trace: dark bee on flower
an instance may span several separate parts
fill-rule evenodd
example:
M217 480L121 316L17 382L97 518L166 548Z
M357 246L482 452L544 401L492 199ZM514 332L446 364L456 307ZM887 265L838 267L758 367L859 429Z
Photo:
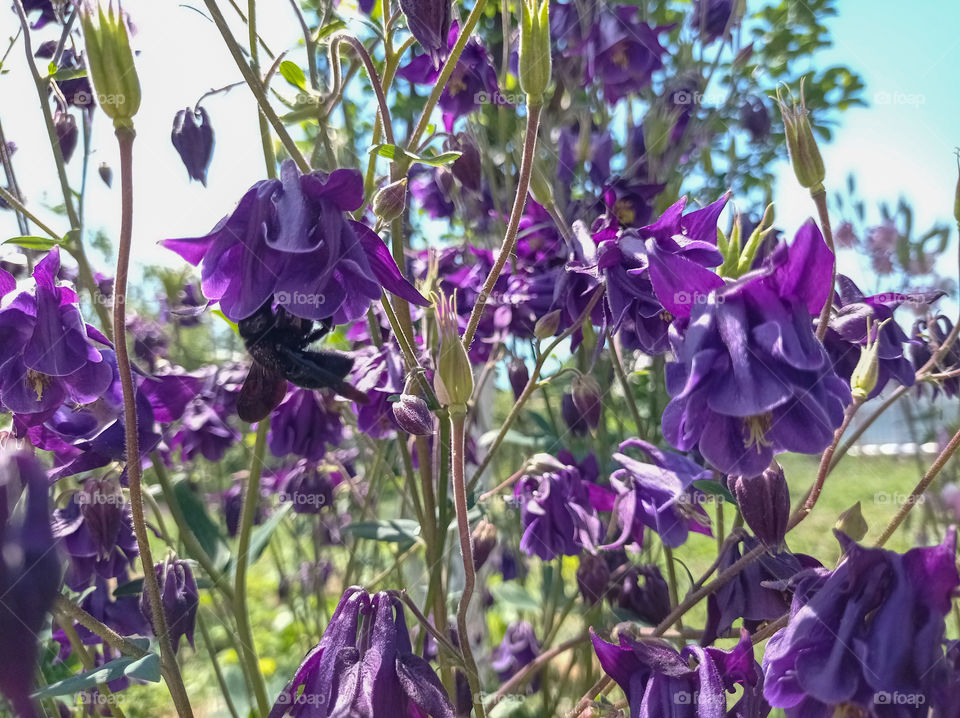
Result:
M272 298L252 315L237 322L238 330L253 361L248 375L240 391L237 404L237 414L243 420L249 422L261 421L276 408L286 395L288 381L305 389L331 388L343 396L359 403L367 403L367 396L343 381L353 366L353 357L340 352L308 349L309 345L324 337L332 327L332 321L328 319L320 321L317 327L313 321L291 315L281 306L274 308Z

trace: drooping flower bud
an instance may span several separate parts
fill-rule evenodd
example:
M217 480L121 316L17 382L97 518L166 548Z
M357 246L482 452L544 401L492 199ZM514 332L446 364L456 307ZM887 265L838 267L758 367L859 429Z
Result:
M561 310L557 309L552 311L538 319L534 327L534 334L537 339L542 340L549 338L555 335L559 327L561 316Z
M475 569L478 570L483 566L496 544L497 531L495 526L484 518L476 526L472 533L474 548L473 556Z
M460 338L455 296L448 298L441 294L435 306L440 340L434 380L434 388L441 404L450 408L451 416L464 416L473 391L473 377L469 358Z
M810 190L812 194L823 191L823 183L825 176L825 168L812 128L803 96L803 89L801 85L801 94L799 106L791 97L791 105L787 105L781 98L778 91L778 103L784 123L789 156L796 176L801 186Z
M869 529L861 510L861 502L858 501L852 506L841 514L833 527L842 532L855 541L859 542L863 539Z
M99 175L108 188L112 187L113 173L112 168L103 161L99 166L98 171Z
M79 136L79 132L74 117L67 112L57 111L54 115L54 124L58 142L64 162L69 162L76 148Z
M399 400L394 403L392 407L394 417L402 429L412 435L428 436L434 434L434 417L425 401L421 397L410 394L402 394Z
M473 708L473 697L469 682L464 672L460 670L455 670L454 713L455 718L470 718Z
M861 348L860 358L851 375L851 392L854 399L861 401L866 400L877 385L879 370L879 343L880 331L889 319L877 324L871 323L871 317L867 317L867 334L866 343Z
M577 582L582 596L585 602L591 605L599 603L604 597L607 591L610 578L610 570L606 560L594 554L584 553L581 557L576 574Z
M101 0L91 1L80 5L80 12L87 58L87 66L103 111L114 120L115 127L132 127L132 120L139 108L141 100L140 85L130 45L125 16L122 9L115 10L111 2L108 12L104 12ZM94 19L94 5L98 18Z
M789 520L790 510L790 497L788 485L781 467L777 465L775 469L769 467L761 475L753 477L742 476L730 477L727 485L736 499L745 522L758 538L768 547L777 548L782 544Z
M748 98L741 107L740 112L740 123L743 128L749 132L753 142L759 142L765 139L769 135L771 128L771 122L767 108L763 101L758 98Z
M518 358L514 358L510 362L507 369L509 382L511 386L515 399L519 400L529 380L529 373L525 363Z
M435 69L439 67L448 54L448 47L447 43L451 25L451 0L400 0L400 8L406 17L408 28L413 36L433 60Z
M403 178L384 186L374 195L372 202L372 208L375 215L387 223L403 215L406 207L407 195L407 178Z
M571 433L576 436L584 436L589 433L590 427L582 414L575 404L572 394L564 394L561 403L561 414Z
M571 389L572 401L583 420L591 429L595 429L599 424L602 413L601 391L599 383L590 375L580 374L572 382Z
M552 67L552 57L549 18L549 0L520 0L521 11L519 57L518 64L518 75L521 88L527 95L527 105L538 106L543 103L543 95L551 81Z
M188 172L190 178L206 186L206 173L211 160L214 143L214 132L205 109L201 107L194 110L189 107L176 113L171 134L171 140Z
M463 187L474 192L480 192L482 188L482 161L479 149L471 136L466 133L460 133L455 136L455 141L447 143L447 147L451 150L460 151L460 156L449 166L453 177L458 180Z
M619 607L629 611L643 621L655 626L670 613L671 606L669 592L669 587L660 570L656 565L651 565L630 566L623 575L622 583L612 591L611 599L616 595L616 602Z
M194 644L194 632L199 601L199 595L197 586L188 563L170 556L164 561L156 564L155 569L160 589L162 607L174 653L178 650L181 636L185 636L192 648ZM141 595L140 604L141 612L154 629L152 612L149 603L148 595L145 590Z

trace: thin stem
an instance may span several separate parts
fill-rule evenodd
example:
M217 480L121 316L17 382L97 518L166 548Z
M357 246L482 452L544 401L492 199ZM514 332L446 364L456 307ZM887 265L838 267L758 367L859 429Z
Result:
M902 385L897 387L886 400L863 421L851 434L841 447L839 447L832 458L829 470L832 471L840 460L879 417L902 397L907 393L909 387Z
M921 480L915 487L908 498L901 506L897 513L887 526L876 543L875 547L882 547L890 537L897 529L929 486L960 446L960 431L958 431L940 453Z
M62 615L56 618L67 637L71 647L71 651L77 654L85 671L91 671L94 667L94 661L81 640L72 620ZM114 694L106 683L97 683L97 690L105 697L109 707L110 713L118 718L125 718L124 714L116 700L112 698Z
M200 611L197 612L197 624L200 630L203 641L207 649L220 691L224 699L231 717L232 718L240 718L231 696L231 693L227 685L218 661L216 648L210 635Z
M450 419L452 431L452 455L454 498L464 573L464 585L457 611L457 621L461 649L467 674L474 700L474 708L478 718L485 716L476 663L471 650L467 621L469 606L475 588L476 576L473 553L472 536L469 523L464 469L465 453L465 416L452 412Z
M643 423L630 386L628 380L625 370L620 357L619 349L616 343L614 333L608 329L608 336L610 348L610 355L614 370L625 396L629 408L636 425L638 432L642 430Z
M193 715L173 649L161 600L161 594L154 566L143 509L142 470L133 379L126 340L125 325L126 296L132 238L133 196L132 160L135 132L131 126L117 126L116 131L120 155L122 212L114 290L113 323L116 357L123 396L126 460L132 518L144 574L144 588L150 608L153 626L160 648L161 661L166 670L165 678L178 713L182 717Z
M334 39L334 43L342 40L348 43L363 63L377 98L380 114L379 116L387 142L393 146L395 143L390 112L383 86L369 53L360 41L349 35L341 35Z
M0 187L0 197L14 209L19 214L30 220L35 224L51 238L61 242L62 237L28 210L22 202L5 188Z
M249 618L247 603L247 570L249 562L250 540L260 496L260 483L269 422L263 419L258 425L253 455L247 481L244 489L237 551L234 593L232 604L237 624L243 657L253 684L253 689L261 716L266 716L270 710L264 680L260 669Z
M589 633L584 632L540 654L507 680L488 701L488 706L491 710L506 696L516 689L522 687L548 662L567 651L585 643L590 639Z
M147 656L148 652L125 638L112 629L101 622L83 609L62 596L56 596L53 606L54 610L67 616L101 638L108 645L122 654L139 659Z
M676 570L672 548L664 543L663 547L668 576L668 588L670 596L671 605L677 605L679 601L679 588ZM678 615L677 622L678 627L682 630L683 626L682 621Z
M837 272L837 267L835 247L829 215L825 190L821 189L811 195L816 205L826 244L832 255L831 278L827 297L821 310L816 331L817 338L822 341L828 328L833 301Z
M463 346L469 350L482 316L485 304L493 289L508 259L514 251L519 225L526 203L533 164L542 106L534 105L527 108L527 119L518 187L507 228L499 254L485 281L474 306L466 329L463 335Z

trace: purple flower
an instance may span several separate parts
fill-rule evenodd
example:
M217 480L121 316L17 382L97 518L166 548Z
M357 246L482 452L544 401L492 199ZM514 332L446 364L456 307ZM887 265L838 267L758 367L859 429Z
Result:
M752 142L761 142L769 136L771 128L771 122L768 110L761 98L754 97L746 99L740 108L740 125L750 134ZM838 227L837 235L841 234Z
M38 635L42 629L48 609L59 592L61 568L49 522L48 482L43 468L35 458L26 454L4 456L0 471L0 598L0 694L6 697L16 714L22 718L34 718L39 714L30 698L38 656ZM26 492L22 520L14 520L13 514L21 489Z
M343 425L340 414L323 395L313 390L293 388L287 395L283 402L274 410L267 439L271 453L278 458L291 454L316 462L323 458L329 445L336 448L342 440Z
M763 677L753 655L753 647L748 633L742 630L740 642L729 651L708 647L685 646L679 654L674 647L659 639L638 641L620 632L618 646L599 639L591 627L591 639L602 668L625 691L632 718L724 718L728 715L746 718L763 718L771 710L762 697ZM727 713L727 692L733 692L738 685L743 687L743 694L735 707Z
M456 120L471 113L485 103L502 104L496 71L487 51L477 39L472 37L468 41L438 101L446 131L450 133ZM435 84L443 68L435 67L434 58L427 53L415 57L397 72L398 76L416 84ZM451 50L456 43L459 33L458 22L452 22L447 38L447 51Z
M329 473L312 462L302 459L284 475L284 487L281 496L281 501L292 503L294 513L302 514L318 514L324 508L333 504L333 492L336 485L340 483L341 478L337 472Z
M693 306L675 301L678 289L674 277L651 272L654 286L666 309L679 318L671 327L670 336L676 361L667 365L666 383L671 399L662 416L664 438L683 452L698 447L705 459L725 474L759 475L779 452L819 453L829 444L851 398L849 385L835 374L825 350L813 333L812 316L818 314L829 291L832 257L812 219L800 229L792 246L779 245L760 268L720 287L706 283L700 288L688 274L684 298L697 297Z
M205 108L190 109L189 107L176 113L170 139L188 172L190 179L200 181L205 187L207 169L211 160L214 143L214 132Z
M451 24L451 0L400 0L400 7L406 17L409 30L416 40L432 59L435 67L439 67L448 54L447 41Z
M691 25L698 33L703 44L709 44L724 35L732 13L734 4L733 0L695 0L691 17Z
M682 455L669 451L663 451L635 437L620 444L620 452L612 456L623 467L613 472L609 480L616 493L616 498L612 507L622 531L618 545L629 539L642 547L645 527L656 532L665 545L675 548L686 542L690 530L710 535L709 518L697 502L702 493L693 487L693 481L712 478L710 472ZM631 448L639 449L650 459L648 464L621 453Z
M108 389L112 378L111 368L91 339L109 347L109 342L99 331L84 323L79 311L78 298L75 291L57 284L56 277L60 268L59 247L54 247L34 268L35 291L18 293L0 312L0 401L7 410L19 415L35 415L22 419L29 423L38 423L48 417L65 401L86 404L94 401Z
M671 606L669 587L660 570L656 565L639 565L627 564L617 571L618 578L612 580L608 595L610 602L631 613L640 620L651 625L657 625L670 614Z
M869 340L876 341L878 358L876 386L867 398L878 396L891 379L908 388L914 384L915 376L914 368L905 354L905 345L910 340L893 318L894 310L913 296L896 293L888 293L865 297L851 279L838 274L835 301L837 310L830 320L824 344L839 376L849 382L861 355L861 347L867 346L869 325ZM930 292L922 298L928 304L943 295L937 292ZM884 327L877 329L885 321Z
M95 576L106 579L124 577L138 554L138 547L132 524L131 507L125 500L119 484L113 479L88 478L82 488L72 495L66 507L53 511L52 534L62 542L71 559L65 581L72 589L79 591L87 587Z
M453 178L450 172L443 168L414 168L410 173L409 192L431 219L452 219L456 212L456 207L451 198L451 191L453 187Z
M920 319L915 322L911 331L911 340L908 351L913 367L918 370L925 365L953 330L953 324L944 314L926 319ZM960 369L960 345L954 343L940 361L938 369L945 372ZM940 388L948 398L953 398L960 394L960 376L953 376L942 380L934 386L933 396L935 396ZM923 388L920 384L918 391Z
M528 621L519 621L508 626L502 641L493 651L491 657L491 666L497 674L501 682L507 681L521 669L533 661L540 654L540 645L535 635L533 627ZM534 678L531 687L534 692L538 689L538 679Z
M179 429L170 442L170 449L181 447L181 461L190 462L200 456L211 462L219 462L229 448L241 440L241 433L227 422L228 415L222 411L222 407L218 407L211 393L205 393L189 403L186 408Z
M577 555L585 548L593 552L602 537L603 527L593 502L609 502L604 489L584 481L577 467L566 465L548 455L538 455L536 463L529 472L518 480L514 488L514 502L520 506L522 523L524 530L520 546L529 555L534 555L549 561L559 555Z
M330 174L318 171L303 175L290 159L281 166L281 178L258 182L242 197L236 209L204 237L162 240L162 244L190 263L201 266L201 288L208 298L219 301L223 313L234 322L250 316L271 299L292 315L311 320L331 319L339 325L363 316L372 301L379 298L384 288L415 304L426 307L427 302L402 275L384 242L364 225L349 219L345 213L358 209L363 204L363 179L357 170L338 169Z
M370 346L359 349L354 353L355 361L349 382L368 398L368 404L354 404L358 430L374 438L381 439L393 436L398 426L393 415L393 408L389 398L403 393L405 370L404 362L395 342L389 342L378 348Z
M652 73L663 67L662 59L667 50L660 44L658 35L668 28L652 28L646 23L637 19L638 8L633 6L619 6L614 9L606 9L601 12L584 44L575 50L567 51L583 54L587 63L586 80L591 81L596 80L601 83L606 103L613 105L629 94L638 92L650 84Z
M779 548L784 540L790 516L790 498L789 487L782 468L778 465L772 465L757 476L732 476L727 479L727 486L736 499L741 514L746 524L765 545L773 550Z
M835 571L811 570L794 577L796 587L789 624L770 639L764 654L765 696L772 706L785 709L788 718L831 716L840 705L872 715L927 715L937 687L943 683L948 666L944 659L945 617L951 611L952 595L960 583L956 565L956 531L951 527L941 545L911 549L903 555L879 548L864 548L836 531L845 555ZM914 699L902 713L886 712L891 692Z
M669 309L675 302L688 307L694 298L688 290L692 286L714 287L722 281L706 267L718 266L723 261L716 244L716 223L730 195L725 195L703 209L683 214L686 198L682 199L669 208L655 223L635 230L620 230L609 225L603 226L593 237L596 247L596 265L606 284L606 296L614 328L619 330L626 320L631 320L639 345L649 354L661 354L668 349L667 332L674 313ZM661 292L669 292L669 298L660 297Z
M199 601L199 591L188 562L169 557L164 561L156 564L154 568L160 588L162 609L166 622L174 653L178 650L181 636L185 636L191 647L194 647L194 632ZM152 611L148 601L147 592L142 592L140 600L140 611L153 628Z
M405 621L402 603L393 593L381 592L372 596L358 586L345 591L319 643L306 656L291 680L282 691L268 717L277 718L288 715L298 718L326 718L334 716L395 716L399 718L454 718L453 707L442 685L427 661L413 653Z

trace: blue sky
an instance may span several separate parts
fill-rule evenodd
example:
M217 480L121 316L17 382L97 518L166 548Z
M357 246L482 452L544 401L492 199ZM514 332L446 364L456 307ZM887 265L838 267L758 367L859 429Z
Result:
M846 64L863 74L870 107L846 112L831 144L823 148L828 186L840 188L851 170L871 212L879 200L895 201L902 194L914 205L920 228L937 221L950 222L957 174L953 148L960 144L960 98L955 79L960 64L960 5L944 0L925 0L909 5L891 0L843 0L840 15L830 22L836 44L821 56L818 65ZM136 263L163 261L176 265L180 261L155 245L161 237L204 234L264 172L253 100L244 87L204 101L217 132L217 145L209 175L209 189L186 181L186 173L168 139L173 115L208 90L240 79L234 65L213 24L184 3L129 0L125 3L140 29L136 42L141 52L137 63L145 95L137 123L138 139L135 154L136 213L135 230ZM42 122L35 93L23 66L22 47L17 46L8 62L13 71L0 77L0 113L7 136L22 148L15 159L20 181L33 207L60 203L49 150L37 129ZM119 191L105 188L95 174L100 161L118 166L110 125L98 112L89 184L88 225L115 227ZM304 64L303 52L294 48L299 30L286 2L261 3L260 26L263 35L274 50L294 47L288 58ZM796 185L784 162L776 196L778 224L790 233L813 211L808 195ZM0 214L0 233L11 237L18 233L11 213ZM14 32L14 15L0 11L0 39ZM860 275L855 257L845 256L841 270ZM68 167L75 187L79 187L79 156ZM55 228L66 229L64 219L39 211ZM943 266L943 271L955 276L955 266Z

